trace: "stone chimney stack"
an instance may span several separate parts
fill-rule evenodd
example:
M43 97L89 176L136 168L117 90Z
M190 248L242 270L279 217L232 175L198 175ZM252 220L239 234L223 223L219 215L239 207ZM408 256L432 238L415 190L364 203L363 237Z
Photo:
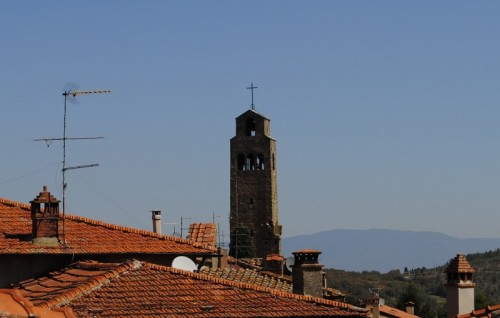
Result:
M59 208L59 201L49 193L46 186L44 186L42 191L34 200L30 201L31 207L32 233L33 243L43 245L55 245L59 244L58 238Z
M152 210L152 216L153 228L153 232L158 234L162 234L161 221L161 211L159 210Z
M323 278L322 271L323 265L319 264L318 257L321 252L317 250L300 250L293 253L295 259L294 264L292 267L293 292L297 294L308 295L318 297L323 297Z
M458 254L455 258L451 260L449 265L445 272L447 273L446 296L447 294L447 313L448 317L455 317L459 315L472 312L474 309L474 289L476 285L473 281L472 275L475 271L462 254Z

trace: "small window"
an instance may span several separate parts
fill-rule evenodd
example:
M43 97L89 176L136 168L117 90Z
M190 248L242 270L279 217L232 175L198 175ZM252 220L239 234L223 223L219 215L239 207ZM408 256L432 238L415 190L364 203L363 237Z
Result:
M272 157L272 170L275 170L275 156L273 152Z
M238 170L245 170L245 156L243 154L239 154L241 155L238 155Z
M264 158L263 154L259 154L258 156L257 154L256 165L256 169L259 170L265 170L264 159Z
M255 119L250 117L246 120L246 135L249 136L255 136L256 134L256 126Z
M250 154L248 155L247 156L247 161L246 159L247 165L247 170L255 170L256 168L255 163L255 159L254 155Z

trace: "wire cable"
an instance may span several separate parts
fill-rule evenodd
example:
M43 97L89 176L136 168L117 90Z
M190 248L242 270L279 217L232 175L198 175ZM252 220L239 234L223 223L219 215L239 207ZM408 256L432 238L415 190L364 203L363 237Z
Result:
M18 177L8 180L0 182L0 185L6 184L18 181L22 179L30 176L48 168L54 165L59 164L59 162L55 162L45 166L33 171Z
M131 220L133 220L136 225L141 229L144 225L135 218L127 211L117 203L109 197L103 193L84 179L77 173L73 172L79 179L95 192L105 199L128 216L129 216Z

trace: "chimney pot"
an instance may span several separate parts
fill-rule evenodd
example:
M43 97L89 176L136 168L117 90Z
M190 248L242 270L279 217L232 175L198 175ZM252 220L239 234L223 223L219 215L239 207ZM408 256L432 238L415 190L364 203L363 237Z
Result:
M414 306L415 306L413 302L409 301L405 303L406 312L409 314L414 315Z
M158 234L162 234L161 223L161 210L156 209L151 211L152 213L153 228L153 232Z

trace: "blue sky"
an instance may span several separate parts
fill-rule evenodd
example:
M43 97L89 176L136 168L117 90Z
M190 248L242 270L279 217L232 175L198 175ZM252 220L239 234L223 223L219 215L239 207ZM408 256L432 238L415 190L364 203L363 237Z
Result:
M187 222L209 222L213 212L224 225L229 213L229 139L235 135L235 118L250 107L249 83L259 86L255 93L256 110L271 119L271 134L276 137L280 220L286 237L332 229L359 229L378 228L441 232L458 237L498 237L500 199L500 141L499 109L500 3L495 1L53 1L7 1L0 4L0 103L1 107L0 144L1 153L0 196L28 203L46 184L56 197L61 198L62 143L54 142L48 147L31 139L62 136L63 112L62 88L69 80L79 83L82 89L111 89L113 94L81 96L78 104L68 106L68 137L105 136L101 141L68 141L68 165L99 163L100 167L68 171L67 212L134 227L151 229L150 209L162 209L165 223L178 223L183 215ZM174 225L164 224L164 232L172 233Z

